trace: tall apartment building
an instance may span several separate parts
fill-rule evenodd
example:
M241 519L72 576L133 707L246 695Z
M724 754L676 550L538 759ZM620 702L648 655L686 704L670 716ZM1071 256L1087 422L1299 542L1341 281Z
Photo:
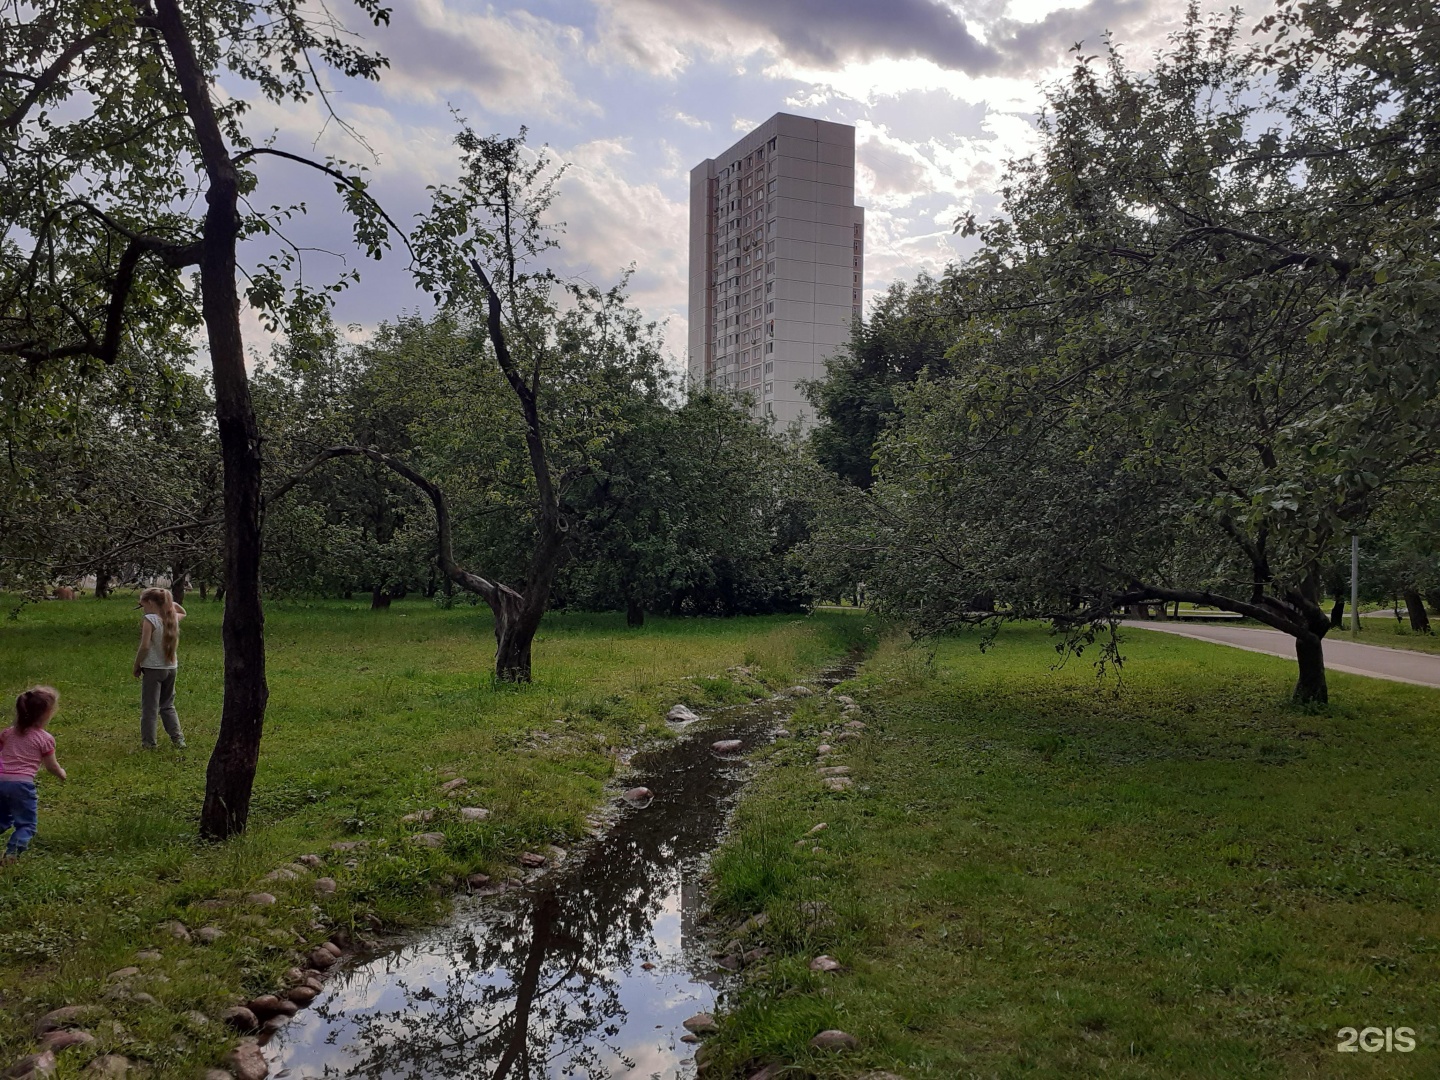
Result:
M811 409L797 384L824 376L825 361L848 340L853 318L860 314L863 283L864 210L854 204L855 128L779 112L717 157L703 162L691 170L688 363L692 381L752 395L757 417L773 416L782 427L798 420L808 426Z

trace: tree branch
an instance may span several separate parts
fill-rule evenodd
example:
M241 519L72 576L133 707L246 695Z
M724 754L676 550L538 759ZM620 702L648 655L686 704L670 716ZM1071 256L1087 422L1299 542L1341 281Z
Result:
M16 108L0 120L0 131L11 134L17 129L36 102L57 83L73 61L86 51L89 47L108 35L108 27L93 32L71 43L39 76L33 77L26 75L18 76L33 80L31 88Z
M519 598L519 594L508 586L487 579L460 568L454 559L451 521L447 500L441 488L400 459L371 448L341 445L329 447L320 451L275 490L266 501L274 502L286 494L305 476L329 460L344 457L364 457L384 466L420 488L430 500L436 514L438 559L442 571L458 585L481 596L491 607L498 610L502 595Z
M354 178L330 166L290 152L268 147L252 147L235 156L231 161L236 167L259 155L272 156L302 164L325 174L354 191L366 200L399 238L413 258L415 253L408 236L389 215L375 198Z

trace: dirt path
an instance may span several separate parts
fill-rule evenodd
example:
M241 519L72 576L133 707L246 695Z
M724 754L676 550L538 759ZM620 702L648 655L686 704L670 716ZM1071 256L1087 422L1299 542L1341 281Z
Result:
M1327 669L1378 678L1440 688L1440 655L1429 654L1357 643L1332 635L1324 640L1324 652ZM1150 621L1126 620L1123 626L1179 635L1251 651L1284 657L1293 660L1295 656L1293 639L1277 631L1248 627L1184 624Z

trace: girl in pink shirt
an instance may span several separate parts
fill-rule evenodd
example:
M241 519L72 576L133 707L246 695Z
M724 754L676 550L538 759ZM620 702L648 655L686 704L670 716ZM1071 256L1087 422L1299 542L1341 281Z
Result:
M35 782L36 773L42 767L62 780L66 778L65 770L56 762L54 737L45 729L58 707L58 692L52 687L36 686L21 693L16 700L16 718L14 726L0 732L0 835L14 828L7 844L3 862L13 862L27 847L37 831L38 799Z

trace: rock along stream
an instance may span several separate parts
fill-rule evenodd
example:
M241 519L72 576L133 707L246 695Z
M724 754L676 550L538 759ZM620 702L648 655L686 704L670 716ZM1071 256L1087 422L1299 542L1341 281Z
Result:
M795 702L771 698L714 711L672 744L635 756L630 783L651 788L655 799L643 809L626 808L606 833L574 853L563 868L491 900L462 900L448 923L339 970L310 1007L277 1032L265 1048L272 1078L355 1077L390 1080L473 1078L477 1080L539 1080L543 1078L680 1080L694 1076L693 1047L683 1042L683 1019L712 1009L723 972L707 955L697 925L704 860L716 845L748 769L740 758L713 753L710 744L723 739L743 739L743 753L770 740ZM830 686L850 672L837 668L816 680Z

